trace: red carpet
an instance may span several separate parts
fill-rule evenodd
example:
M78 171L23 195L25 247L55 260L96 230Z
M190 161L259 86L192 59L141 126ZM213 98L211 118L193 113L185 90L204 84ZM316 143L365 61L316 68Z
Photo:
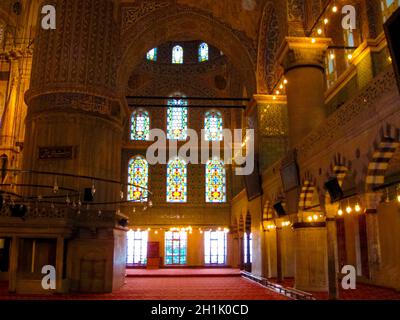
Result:
M286 300L287 298L271 291L257 284L242 278L234 276L230 277L187 277L173 278L169 277L161 278L157 277L151 278L147 277L143 278L127 278L126 283L123 288L110 294L80 294L58 295L47 296L29 295L15 295L7 293L7 287L0 287L0 300L104 300Z

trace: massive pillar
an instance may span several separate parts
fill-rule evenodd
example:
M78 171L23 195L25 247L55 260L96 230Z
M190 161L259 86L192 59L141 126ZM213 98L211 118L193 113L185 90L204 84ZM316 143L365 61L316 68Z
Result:
M306 135L321 124L325 117L324 102L325 83L324 79L324 69L325 53L329 40L318 38L313 41L309 38L292 38L288 37L285 51L282 55L283 64L285 71L285 76L288 82L287 87L287 99L289 126L289 144L291 148L295 147Z
M339 295L338 284L338 279L337 275L339 270L338 269L337 229L336 222L336 216L340 205L336 203L332 204L327 204L326 202L325 207L326 218L327 238L327 245L328 267L328 281L329 299L334 300L338 299Z
M313 225L305 223L300 223L294 226L296 235L295 272L295 288L301 290L309 292L326 292L328 288L327 273L327 238L326 229L324 223L317 223Z
M373 279L378 271L381 261L380 239L379 234L379 226L378 213L377 209L379 205L381 200L382 194L378 192L374 193L366 193L363 198L365 208L366 220L367 236L368 260L370 273L370 277Z
M82 175L111 180L120 180L120 173L123 112L121 106L121 99L117 96L116 79L116 69L118 50L118 29L113 17L114 5L112 0L58 0L50 2L56 6L57 20L56 30L42 30L39 23L34 49L31 82L31 86L25 97L28 105L23 165L23 169ZM114 229L115 206L102 207L102 217L112 217L106 221L90 209L101 209L94 204L90 208L77 214L75 222L78 229L74 238L68 240L67 273L72 291L110 292L115 283L122 283L121 279L115 279L115 270L121 275L121 269L124 265L123 252L125 238L119 234L121 230ZM95 203L115 201L119 199L120 186L104 182L93 181L96 185ZM91 187L93 182L85 179L57 176L57 185L74 189L83 194L83 189ZM55 183L55 176L33 174L24 176L25 181L30 184L42 184L51 185ZM41 188L32 188L23 192L30 195L40 195ZM73 200L78 201L79 196L75 195ZM81 217L86 214L86 221Z

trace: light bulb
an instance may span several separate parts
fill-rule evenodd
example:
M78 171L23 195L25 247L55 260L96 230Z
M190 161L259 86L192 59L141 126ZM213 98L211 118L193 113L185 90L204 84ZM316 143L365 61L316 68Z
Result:
M316 43L316 39L314 38L312 38L311 41L313 44Z
M328 25L329 20L330 19L325 18L324 21L325 26L327 23Z
M343 215L343 210L340 208L338 211L338 215L341 216Z
M338 10L337 6L336 5L332 7L332 12L336 13Z
M279 88L282 90L284 87L282 83Z
M285 83L283 84L285 84L289 83L288 82L287 78L286 80L285 78L283 82Z
M312 217L310 216L308 216L308 221L311 222L312 222Z
M332 61L335 57L335 54L331 53L333 54L330 54L330 58Z
M347 60L351 60L353 57L353 55L352 54L348 54L347 58L349 59Z
M400 194L398 195L397 196L397 201L400 202Z
M158 234L158 231L156 229L155 234Z
M359 204L357 203L355 206L355 210L356 212L360 212L361 210L361 208Z
M318 215L314 215L313 218L315 221L318 220Z
M322 34L322 30L320 27L317 31L317 32L320 36Z
M347 206L346 211L349 215L352 211L352 208L349 206Z

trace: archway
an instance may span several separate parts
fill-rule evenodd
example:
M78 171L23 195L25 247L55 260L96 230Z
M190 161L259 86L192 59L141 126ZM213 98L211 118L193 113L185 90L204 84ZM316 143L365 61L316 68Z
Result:
M129 77L144 55L151 49L164 42L180 40L180 41L189 40L200 39L220 49L230 60L242 77L249 95L256 93L255 60L255 51L250 40L241 39L234 30L212 18L200 12L196 12L186 8L179 10L178 6L155 11L134 24L125 31L122 38L123 43L120 62L117 73L117 80L118 88L122 89L126 87Z

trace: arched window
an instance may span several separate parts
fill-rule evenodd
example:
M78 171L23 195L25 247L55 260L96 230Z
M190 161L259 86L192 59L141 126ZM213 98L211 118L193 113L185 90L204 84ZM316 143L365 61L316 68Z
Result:
M185 161L178 158L176 158L169 161L167 169L167 202L174 203L183 203L187 201L187 166Z
M198 52L198 56L199 62L204 62L209 60L209 48L207 43L201 43L199 46Z
M222 141L223 139L223 123L222 116L220 112L212 111L210 111L206 113L204 122L205 134L205 140L208 141Z
M206 165L206 203L221 203L226 202L226 173L223 161L217 158L208 161Z
M172 99L167 101L169 106L167 110L167 138L173 140L187 140L188 120L188 110L187 106L188 104L187 100L179 99Z
M172 54L172 63L175 64L183 64L183 48L181 46L177 45L178 46L173 47Z
M150 132L150 119L149 115L147 111L136 111L132 113L131 122L131 140L149 140Z
M151 50L147 52L147 56L146 56L148 61L157 61L157 48L155 48L151 49Z
M147 190L148 186L148 163L145 159L140 156L136 156L129 161L128 168L128 184L134 184L132 185L128 185L128 191L127 200L134 202L147 202L148 192Z
M381 0L381 7L383 15L384 23L391 15L400 5L400 0Z

